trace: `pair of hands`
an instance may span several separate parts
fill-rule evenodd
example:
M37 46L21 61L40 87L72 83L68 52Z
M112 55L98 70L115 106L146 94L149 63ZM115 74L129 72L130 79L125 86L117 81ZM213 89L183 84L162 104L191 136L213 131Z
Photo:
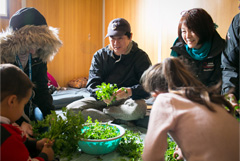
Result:
M19 124L13 123L11 124L16 127L21 131L23 132L23 136L24 135L28 138L33 135L33 128L30 124L26 122L22 122L21 126L17 125Z
M126 92L120 88L120 89L117 90L114 96L113 95L110 99L106 99L102 100L107 104L110 104L112 101L115 95L116 99L117 100L126 99L132 96L132 92L131 88L124 88L128 91Z
M42 139L38 141L37 140L36 148L43 153L47 154L48 158L48 161L52 161L54 158L54 152L52 148L54 141L52 141L46 138L44 138Z
M48 157L48 160L51 161L54 159L54 152L52 148L54 141L52 141L46 138L44 138L36 142L36 149L42 152L42 153L46 153ZM20 129L27 138L31 140L35 140L36 139L29 137L33 135L33 127L28 123L24 122L21 124L21 128L18 124L14 123L12 125Z

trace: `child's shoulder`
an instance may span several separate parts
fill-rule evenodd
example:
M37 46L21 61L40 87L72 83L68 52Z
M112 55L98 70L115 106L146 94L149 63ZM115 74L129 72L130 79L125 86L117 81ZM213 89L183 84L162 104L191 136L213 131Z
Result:
M173 93L162 93L158 95L158 99L162 99L165 98L163 99L174 100L186 100L187 98L179 94Z
M24 134L22 130L21 131L20 127L11 125L12 124L5 124L1 123L1 139L5 137L6 138L7 138L13 135L19 137L20 137L20 138L25 140L26 139Z
M193 102L184 96L179 94L173 93L162 93L158 95L156 99L157 100L163 104L173 104L171 105L186 104L184 103L188 104L192 104Z

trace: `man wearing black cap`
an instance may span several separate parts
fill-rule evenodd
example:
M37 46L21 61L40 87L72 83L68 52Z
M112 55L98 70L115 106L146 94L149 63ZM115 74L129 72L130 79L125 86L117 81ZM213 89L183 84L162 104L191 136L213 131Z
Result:
M25 129L28 134L32 134L30 125L25 123L31 120L41 119L52 112L49 111L54 109L54 106L52 104L52 97L48 90L47 66L47 62L52 60L60 47L61 47L62 43L58 36L58 30L52 27L48 27L45 19L41 13L34 8L22 8L14 14L11 18L9 22L9 27L4 31L0 35L0 56L1 58L0 63L10 63L15 65L22 69L29 77L31 81L35 84L35 87L31 98L28 103L25 107L25 112L28 117L24 117L17 121L18 125L19 124L25 125L30 128ZM40 118L36 118L36 116L40 116ZM39 108L34 108L37 106Z
M106 37L109 37L109 45L99 50L94 54L91 65L89 73L89 77L87 85L87 90L91 93L91 97L76 101L68 105L67 108L76 111L82 110L82 113L86 120L88 115L95 119L102 121L108 121L116 119L119 120L126 120L124 121L136 120L144 117L146 110L146 104L144 100L145 98L149 97L149 93L145 92L139 82L142 74L151 64L151 62L147 54L142 50L138 46L132 39L131 27L127 20L122 18L118 18L111 21L108 27L108 32ZM98 90L97 85L101 85L102 82L113 84L117 84L119 89L116 93L116 101L108 107L107 105L113 100L109 99L101 101L96 101L97 97L95 92ZM119 88L123 87L128 91L126 92Z

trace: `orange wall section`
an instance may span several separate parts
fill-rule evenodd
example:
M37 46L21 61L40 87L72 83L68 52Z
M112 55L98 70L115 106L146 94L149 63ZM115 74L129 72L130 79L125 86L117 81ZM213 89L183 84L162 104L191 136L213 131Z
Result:
M37 0L27 0L27 7L34 7L40 11L45 17L49 26L59 28L59 36L63 43L63 45L55 57L52 62L48 63L48 70L55 78L61 86L67 86L67 82L75 78L83 76L85 77L88 76L88 72L90 67L92 57L95 52L102 47L102 5L102 0Z

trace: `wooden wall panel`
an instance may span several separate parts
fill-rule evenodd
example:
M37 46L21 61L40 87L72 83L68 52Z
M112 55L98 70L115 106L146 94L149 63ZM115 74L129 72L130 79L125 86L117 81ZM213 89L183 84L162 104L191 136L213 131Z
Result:
M52 62L48 63L48 70L56 79L61 86L66 86L68 81L75 78L83 76L88 76L88 72L90 67L92 57L95 52L102 47L102 6L102 0L37 0L27 0L27 6L37 8L45 17L49 26L60 28L59 32L60 38L63 42L63 46Z
M0 31L5 30L9 24L9 20L12 15L18 10L20 9L22 5L21 0L8 0L9 2L9 18L0 18Z
M107 33L107 28L110 21L116 18L125 18L130 23L132 32L133 34L133 40L138 43L139 48L143 49L146 53L147 52L150 58L154 63L157 62L158 56L158 46L159 24L156 20L158 16L159 11L156 4L159 4L159 1L143 0L105 0L105 36ZM107 37L105 40L105 44L106 46L109 42L108 38Z

